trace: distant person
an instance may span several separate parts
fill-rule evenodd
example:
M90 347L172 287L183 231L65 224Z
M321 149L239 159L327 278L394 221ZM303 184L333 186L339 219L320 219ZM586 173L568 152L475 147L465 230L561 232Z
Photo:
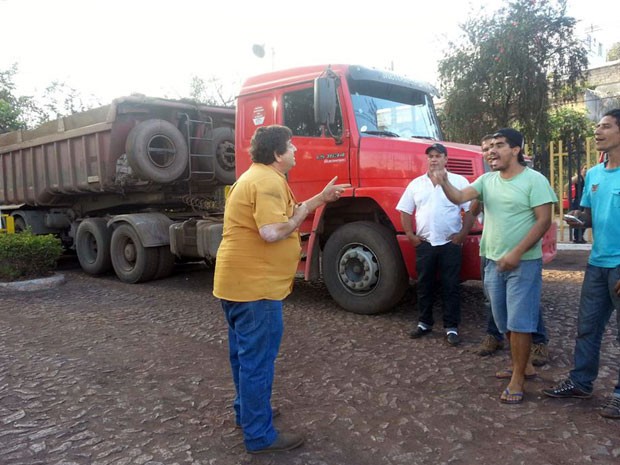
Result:
M271 400L275 363L283 332L282 301L291 291L301 252L298 228L308 214L323 204L339 199L347 185L335 185L336 177L321 192L303 203L297 203L286 181L286 175L295 164L295 147L291 141L292 134L290 128L274 125L258 128L251 141L250 153L253 163L231 188L225 207L223 237L217 254L213 294L220 299L228 324L230 361L236 394L234 405L236 423L243 429L245 448L251 454L285 451L298 447L305 441L299 434L277 432L273 426Z
M535 368L529 363L532 335L536 330L539 318L542 283L542 253L541 240L551 223L551 205L558 200L547 179L538 172L527 167L524 158L522 133L510 128L504 128L495 133L488 156L489 164L493 172L485 173L474 181L471 186L460 189L452 185L445 171L436 171L432 174L444 190L448 199L457 204L476 199L483 201L485 210L484 227L480 247L482 256L486 257L484 285L489 296L495 321L500 331L509 335L512 365L509 384L500 394L500 401L509 404L516 404L523 401L525 379Z
M419 320L416 327L410 333L411 338L418 338L431 333L434 323L433 310L435 286L438 272L440 277L443 306L443 324L448 344L455 346L460 343L458 328L461 318L459 280L462 258L462 244L474 222L473 216L468 213L469 201L455 205L447 199L443 191L429 174L436 170L445 171L448 155L446 148L441 143L434 143L426 149L428 169L426 173L410 182L396 207L400 213L402 226L409 240L416 250L417 292L417 300L419 312ZM465 187L470 184L463 176L448 172L449 181L460 187ZM415 211L416 232L413 231L412 217ZM467 212L462 220L461 214L462 210Z
M584 222L570 221L570 225L575 228L591 227L595 238L582 285L578 316L577 333L574 352L574 366L567 378L551 388L542 390L547 396L559 398L588 398L592 396L593 384L598 375L599 370L601 342L606 326L615 308L618 328L620 328L620 139L620 108L606 113L596 126L595 133L596 148L606 154L605 161L591 168L586 174L581 206L585 211L576 210L569 212ZM620 419L620 374L611 397L599 414L605 418ZM617 338L620 343L620 330Z
M585 177L587 170L587 166L583 165L580 170L580 172L571 178L571 183L569 199L570 199L570 210L580 210L580 205L584 187ZM580 227L570 227L570 238L573 243L582 244L587 243L584 239L584 233L585 229Z
M490 302L484 286L483 289L485 296L485 306L487 309L487 323L486 334L476 351L479 356L488 356L504 348L504 337L497 327L493 315ZM532 346L530 354L530 360L534 366L542 366L546 364L548 360L548 340L541 307L539 314L539 319L536 331L532 335ZM481 151L486 160L491 147L491 143L493 139L493 135L489 134L483 137L481 141ZM471 210L473 215L478 216L481 223L484 221L483 204L477 200L473 200ZM484 270L487 261L485 256L481 256L481 279L484 283ZM500 377L507 377L512 370L500 370L496 375ZM530 372L530 377L534 374Z

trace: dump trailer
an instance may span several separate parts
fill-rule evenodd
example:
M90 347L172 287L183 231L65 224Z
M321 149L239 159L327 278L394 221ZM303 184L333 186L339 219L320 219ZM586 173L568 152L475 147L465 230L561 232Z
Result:
M170 273L176 257L197 258L215 255L219 241L224 203L224 187L235 181L234 134L235 108L211 106L186 101L130 96L114 100L112 104L49 122L33 130L0 134L0 204L4 212L10 212L17 232L28 228L35 234L56 234L67 248L75 249L82 268L90 274L101 274L113 269L122 281L133 283L164 277ZM196 230L201 231L205 240L197 244ZM177 233L173 225L190 222Z

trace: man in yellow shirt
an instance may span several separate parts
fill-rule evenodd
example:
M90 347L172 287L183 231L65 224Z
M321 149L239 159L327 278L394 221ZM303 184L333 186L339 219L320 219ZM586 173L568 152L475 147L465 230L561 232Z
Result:
M292 132L288 127L274 125L257 128L251 142L250 153L253 163L247 171L241 175L230 191L226 204L222 242L217 253L213 294L220 299L229 327L229 355L236 392L234 407L237 425L242 426L246 451L254 454L290 450L303 444L303 436L275 431L272 420L271 396L275 362L283 333L282 300L290 294L301 251L298 228L308 214L324 204L338 200L348 185L335 185L336 178L332 179L320 193L302 203L298 204L284 177L295 164L295 147L291 142Z

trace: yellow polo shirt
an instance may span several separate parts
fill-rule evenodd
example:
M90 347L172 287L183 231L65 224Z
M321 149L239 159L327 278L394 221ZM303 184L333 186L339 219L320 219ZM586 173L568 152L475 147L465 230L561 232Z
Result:
M301 253L299 234L295 231L285 239L271 243L266 242L260 237L259 228L268 224L287 222L292 215L296 201L284 175L268 165L254 163L237 181L230 190L225 209L222 241L217 252L213 294L218 298L238 302L246 302L264 299L281 300L290 294Z

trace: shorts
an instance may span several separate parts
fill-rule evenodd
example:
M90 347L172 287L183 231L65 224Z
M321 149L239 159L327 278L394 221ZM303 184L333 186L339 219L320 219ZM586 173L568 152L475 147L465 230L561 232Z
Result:
M493 316L500 333L511 331L522 333L535 333L538 326L542 285L542 258L533 260L522 260L516 269L509 271L498 271L496 262L488 259L485 270L484 285L490 299Z

